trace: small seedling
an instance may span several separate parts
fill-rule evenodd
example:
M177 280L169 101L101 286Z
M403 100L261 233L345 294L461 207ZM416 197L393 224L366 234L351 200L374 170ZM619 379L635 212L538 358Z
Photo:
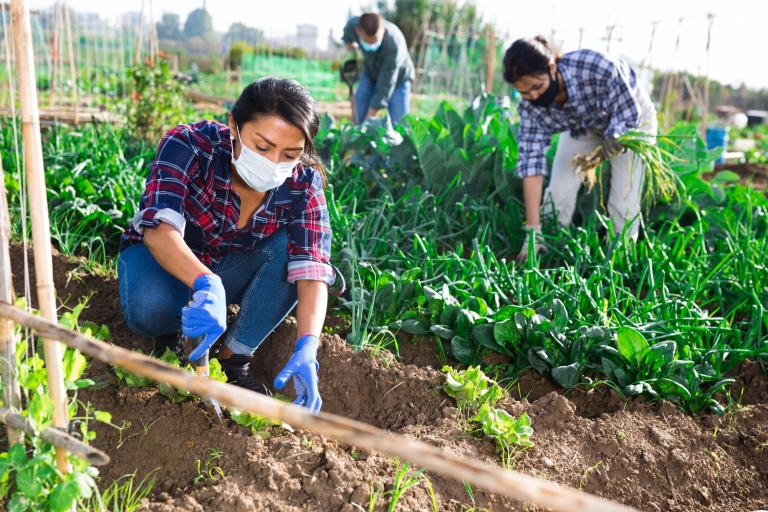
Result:
M225 478L224 472L222 468L215 464L224 454L220 451L213 448L209 448L204 462L199 458L195 460L197 475L193 480L193 484L195 484L206 481L214 481Z

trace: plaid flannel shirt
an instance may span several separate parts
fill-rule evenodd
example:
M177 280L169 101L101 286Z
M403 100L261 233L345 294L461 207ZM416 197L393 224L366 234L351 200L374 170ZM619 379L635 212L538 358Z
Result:
M232 187L230 130L228 126L215 122L202 121L175 127L164 136L159 146L157 157L152 163L138 212L122 236L121 248L143 242L143 228L156 227L162 221L175 228L202 263L208 266L216 265L226 253L246 252L285 225L288 231L288 282L293 283L299 280L317 280L333 284L335 273L329 263L330 259L332 233L320 173L312 167L298 165L290 178L277 188L270 190L264 203L243 229L239 229L240 199Z
M519 147L518 174L522 177L546 174L547 167L545 154L549 146L553 134L568 131L575 137L582 136L589 131L600 133L606 138L620 135L638 127L640 108L637 100L638 84L634 70L623 60L590 50L577 50L563 55L557 63L558 70L562 75L568 96L564 105L553 104L549 107L540 107L522 99L517 109L520 116L520 127L518 133Z

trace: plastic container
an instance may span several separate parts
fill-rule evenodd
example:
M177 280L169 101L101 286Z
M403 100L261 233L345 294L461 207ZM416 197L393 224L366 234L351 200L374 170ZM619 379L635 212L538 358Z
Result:
M706 143L708 149L722 148L724 153L728 143L728 128L720 126L709 126L706 130ZM717 164L722 164L725 160L722 155L714 162Z

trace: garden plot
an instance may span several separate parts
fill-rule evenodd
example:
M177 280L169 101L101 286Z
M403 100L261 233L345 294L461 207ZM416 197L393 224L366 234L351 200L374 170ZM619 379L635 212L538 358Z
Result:
M267 440L228 420L221 426L198 402L173 403L152 387L137 389L117 386L113 371L94 360L89 367L90 377L103 385L79 396L112 413L112 423L120 428L99 424L95 445L109 453L113 461L102 470L103 486L125 474L152 475L157 481L146 503L148 510L165 511L198 510L352 510L367 509L387 510L395 492L404 491L396 504L398 510L432 510L432 492L439 510L465 510L474 506L491 510L522 510L524 505L465 486L377 455L303 432L272 428ZM688 416L666 401L652 405L642 399L624 401L606 387L586 391L575 388L565 394L541 375L524 373L512 393L496 405L517 417L525 411L532 419L534 447L519 451L512 460L516 470L562 483L645 510L745 510L763 507L768 479L768 405L768 381L756 363L742 367L732 393L741 397L741 406L722 416ZM461 454L501 463L493 442L470 430L465 416L443 389L446 377L432 365L433 344L425 340L403 341L404 362L386 353L356 352L337 335L324 335L319 360L324 409L411 436ZM115 343L147 349L147 341L133 338L117 315L117 284L113 279L83 273L76 262L57 255L54 265L59 296L68 303L93 295L83 318L110 326ZM256 372L267 382L290 352L296 328L290 318L259 348ZM343 323L331 318L327 324L343 330Z

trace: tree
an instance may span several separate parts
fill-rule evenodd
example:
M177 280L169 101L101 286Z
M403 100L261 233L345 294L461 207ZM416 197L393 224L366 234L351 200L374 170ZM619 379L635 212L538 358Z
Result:
M230 45L234 44L235 42L240 41L247 43L252 46L258 46L264 44L264 34L261 30L236 22L230 26L225 36L225 41Z
M157 22L156 26L158 38L163 39L177 40L181 38L180 23L180 19L178 14L168 13L163 13L161 21Z
M188 16L184 26L184 35L188 38L198 37L206 41L210 41L215 38L211 15L204 9L194 9Z
M384 18L398 26L402 32L410 48L414 48L420 38L425 18L429 16L432 9L431 0L395 0L394 5L391 9L387 0L378 0L378 10Z

